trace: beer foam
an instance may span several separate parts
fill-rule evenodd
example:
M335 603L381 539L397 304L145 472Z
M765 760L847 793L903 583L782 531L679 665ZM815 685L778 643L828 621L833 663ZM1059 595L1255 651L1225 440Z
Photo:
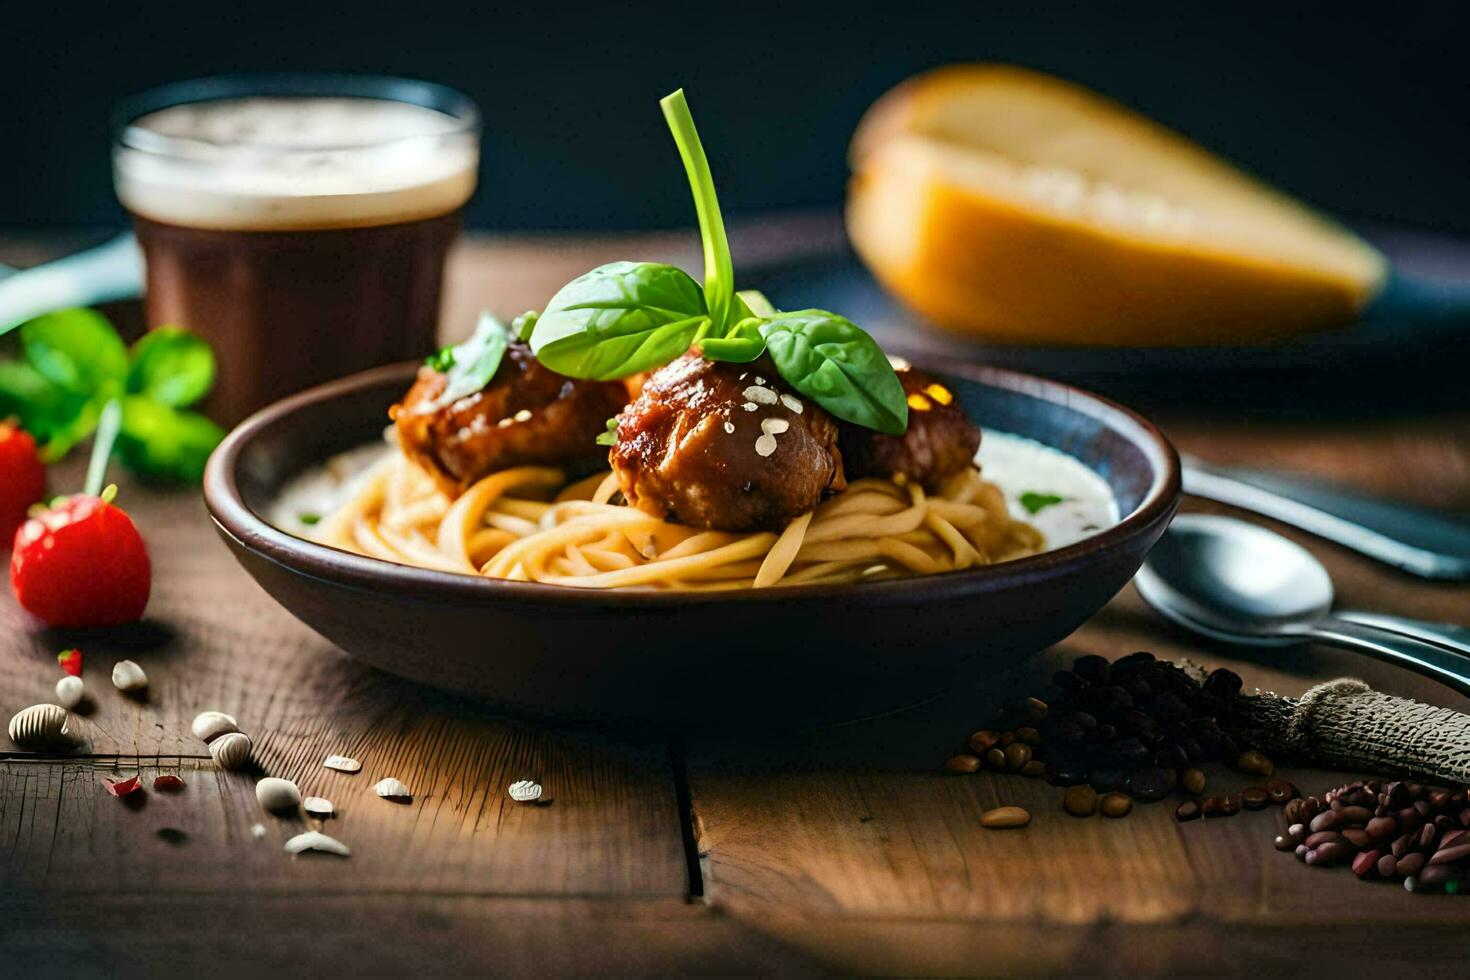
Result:
M261 98L215 100L169 107L134 120L114 151L114 180L119 200L132 212L157 221L184 226L228 230L297 230L370 226L418 220L445 214L463 205L475 188L478 159L478 135L453 116L412 104L381 99L322 97Z

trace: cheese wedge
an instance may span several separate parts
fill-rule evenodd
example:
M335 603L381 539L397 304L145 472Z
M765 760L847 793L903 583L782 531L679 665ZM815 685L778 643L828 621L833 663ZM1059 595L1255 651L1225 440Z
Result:
M1357 237L1179 136L1114 103L1060 79L1006 66L971 65L944 68L912 79L882 97L865 116L853 140L847 223L853 246L885 288L937 326L990 340L1034 344L1175 346L1261 343L1350 322L1380 288L1387 273L1383 256Z

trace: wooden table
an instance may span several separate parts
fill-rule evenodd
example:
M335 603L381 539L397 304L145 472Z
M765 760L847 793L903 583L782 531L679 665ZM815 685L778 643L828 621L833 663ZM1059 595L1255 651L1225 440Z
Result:
M1294 695L1320 680L1352 673L1387 691L1467 710L1466 700L1420 679L1329 648L1258 654L1201 644L1163 624L1129 588L1062 645L895 718L815 732L762 737L756 704L750 731L699 740L552 727L507 717L359 666L278 608L232 563L194 492L164 492L123 481L122 498L147 538L157 572L147 623L123 634L77 637L36 632L6 593L0 597L0 715L53 697L58 650L80 642L97 707L81 720L91 751L64 759L0 751L0 973L258 973L272 967L332 973L583 972L1230 973L1324 970L1463 974L1470 901L1357 883L1348 872L1311 869L1271 849L1279 811L1179 825L1169 804L1139 806L1127 820L1076 820L1060 811L1060 791L1034 780L944 774L939 764L1004 701L1039 688L1050 671L1085 652L1115 657L1139 648L1239 670L1250 684ZM1470 405L1456 412L1320 418L1299 410L1289 420L1156 413L1180 447L1209 459L1297 469L1428 505L1470 514ZM450 268L446 323L462 334L482 305L509 312L537 305L567 277L603 260L636 256L699 263L691 235L600 238L499 238L467 242ZM248 775L217 771L188 722L207 707L232 712L253 736L261 768L335 801L339 816L325 827L354 847L352 858L284 855L280 844L303 825L261 814ZM1426 618L1470 622L1470 586L1424 584L1296 534L1329 565L1344 602ZM736 237L737 259L832 243L836 226L819 215L746 229ZM103 775L179 773L188 788L131 806L103 792ZM124 700L107 681L112 662L128 655L152 678L147 703ZM982 831L979 813L1011 801L1031 808L1035 822L1022 832ZM539 778L556 800L545 808L511 804L504 788L525 777ZM1286 774L1311 793L1345 780L1345 774L1287 767ZM391 774L414 789L411 805L376 798L372 783ZM12 235L0 258L20 264L48 248ZM363 760L360 775L331 773L320 762L332 752ZM54 471L56 489L80 482L79 458ZM1212 787L1241 788L1245 777L1213 768Z

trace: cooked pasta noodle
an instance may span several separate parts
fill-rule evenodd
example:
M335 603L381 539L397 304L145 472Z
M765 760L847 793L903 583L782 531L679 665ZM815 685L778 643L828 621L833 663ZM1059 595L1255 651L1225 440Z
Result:
M606 472L569 484L560 469L520 466L485 476L453 501L400 452L392 451L353 482L347 498L315 528L315 539L339 548L398 563L498 578L592 588L638 588L708 590L849 582L960 570L1036 553L1044 545L1039 531L1009 515L1002 492L972 468L949 479L935 495L926 494L917 484L863 478L787 524L781 532L732 533L681 526L613 502L619 492L614 475Z

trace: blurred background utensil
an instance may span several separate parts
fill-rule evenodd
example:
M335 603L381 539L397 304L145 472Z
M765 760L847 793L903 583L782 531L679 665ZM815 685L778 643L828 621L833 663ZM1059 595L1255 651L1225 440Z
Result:
M86 306L141 296L143 287L143 260L136 241L132 233L123 233L98 246L20 271L0 268L0 335L30 319L65 307Z
M1184 461L1184 492L1239 507L1286 523L1426 579L1470 580L1470 525L1424 509L1378 499L1300 477L1217 465L1187 456Z
M1335 593L1328 573L1315 557L1295 543L1264 528L1234 518L1195 514L1179 516L1151 552L1134 580L1142 597L1162 615L1187 629L1230 642L1256 646L1283 646L1310 641L1357 650L1423 673L1462 692L1470 692L1470 646L1462 630L1406 619L1331 613Z

